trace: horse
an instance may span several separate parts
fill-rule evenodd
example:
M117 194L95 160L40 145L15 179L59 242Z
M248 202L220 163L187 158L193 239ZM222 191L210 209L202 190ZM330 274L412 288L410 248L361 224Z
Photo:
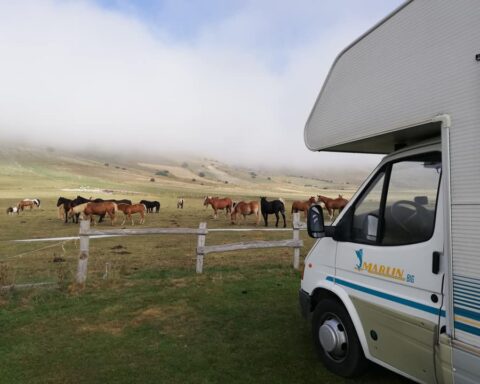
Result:
M339 213L343 210L344 207L348 204L348 200L344 199L342 195L339 194L338 197L333 199L320 195L317 196L319 202L323 202L329 214L330 220L334 220L333 219L335 213L335 209L338 209Z
M91 202L86 203L76 206L72 207L69 212L69 216L78 213L83 213L84 217L89 219L90 221L94 223L93 216L94 215L100 216L108 214L111 220L111 224L113 227L115 219L115 215L118 210L117 204L113 202L97 202L99 203Z
M242 215L245 222L245 220L247 215L251 215L252 214L256 215L256 224L254 225L258 225L260 219L259 212L259 203L256 201L244 202L246 201L239 201L235 206L231 214L231 223L235 225L237 214L238 214Z
M184 200L183 198L179 198L177 201L177 209L183 209L184 205Z
M134 225L134 221L132 215L132 214L136 213L140 213L141 218L139 222L139 224L143 224L145 220L145 213L147 209L145 205L143 204L124 204L120 203L122 204L117 204L118 206L118 210L123 212L124 213L124 217L123 221L120 225L124 225L125 222L127 217L131 220L131 225L133 226Z
M30 210L35 207L40 207L40 200L38 199L22 199L17 205L17 209L20 211L23 211L27 206Z
M68 213L69 207L70 204L72 200L64 197L59 197L56 205L58 209L58 218L61 219L65 219L66 214Z
M303 211L305 218L307 215L307 213L310 206L316 202L316 201L315 197L311 196L307 201L293 201L292 206L291 213L302 211Z
M217 211L225 209L226 211L226 215L228 218L228 214L231 213L233 204L231 199L226 197L221 199L217 197L206 196L204 199L204 206L207 207L209 206L207 205L211 205L214 211L214 217L216 220L217 216Z
M286 227L285 210L285 206L283 202L279 199L271 201L267 201L266 197L261 197L261 210L265 225L265 227L268 227L268 214L275 214L276 218L276 222L275 227L278 227L279 217L279 211L283 218L284 224L284 228Z
M6 211L7 214L9 215L13 215L14 213L19 214L19 212L18 207L8 207Z
M72 222L77 223L80 215L80 213L84 211L82 211L78 209L75 210L74 215L70 213L71 209L78 206L93 201L90 199L88 199L78 195L77 196L74 200L69 201L66 198L63 204L63 205L65 213L65 223L68 223L68 218L72 218Z
M160 207L160 202L156 201L153 201L141 200L139 204L143 204L146 206L147 212L148 213L152 213L154 212L159 213Z

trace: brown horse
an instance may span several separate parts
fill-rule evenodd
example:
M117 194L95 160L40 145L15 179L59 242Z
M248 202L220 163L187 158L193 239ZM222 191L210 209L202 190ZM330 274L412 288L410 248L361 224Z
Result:
M333 199L320 195L318 195L318 200L316 201L323 202L329 214L331 220L333 219L335 212L337 208L340 214L344 207L348 204L348 200L344 199L342 195L338 195L338 197Z
M22 199L17 205L17 207L18 211L22 211L26 208L28 207L30 210L35 207L40 207L40 200L38 199Z
M214 216L215 220L217 217L217 211L225 209L226 211L226 215L228 218L228 214L231 213L233 204L231 199L226 197L221 199L217 197L206 196L204 199L204 206L206 207L210 204L212 207L214 211Z
M259 203L255 201L245 202L246 201L241 201L234 205L235 206L231 214L231 223L235 225L237 214L239 214L244 217L243 218L245 222L245 220L247 215L251 215L252 214L256 215L256 224L254 225L258 225L260 219L259 210Z
M83 213L84 218L88 218L94 224L93 215L102 216L106 214L110 217L112 226L114 225L115 215L118 210L117 204L113 202L99 202L97 203L93 202L89 202L71 208L69 212L69 217L76 213Z
M291 213L302 211L303 212L305 217L307 216L307 213L310 206L316 202L316 201L315 197L311 196L307 201L293 201L292 206Z
M145 205L143 204L132 204L134 205L126 204L118 204L118 210L122 211L124 214L124 218L122 223L121 224L122 226L125 222L127 217L131 220L131 225L133 226L134 225L134 221L132 215L132 214L139 213L141 217L140 221L139 219L139 224L143 224L145 220L145 213L147 209Z

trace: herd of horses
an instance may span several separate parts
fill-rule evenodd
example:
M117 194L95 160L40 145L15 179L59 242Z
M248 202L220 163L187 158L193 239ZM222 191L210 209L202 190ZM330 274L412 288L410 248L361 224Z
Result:
M114 225L116 216L119 211L123 213L123 225L127 219L134 225L133 214L140 214L139 224L145 223L145 213L160 213L160 202L154 201L142 200L137 204L128 199L117 199L85 198L78 195L74 200L63 197L59 197L56 205L58 209L58 217L66 222L78 223L80 215L94 223L94 216L99 216L98 223L102 222L105 216L109 217L111 225ZM259 224L261 213L266 227L268 226L268 216L273 213L276 218L275 227L279 226L280 214L283 220L283 227L286 228L285 202L280 198L270 201L265 197L260 197L260 201L244 201L234 202L230 197L218 198L220 197L205 196L203 202L204 207L211 206L214 212L214 218L218 218L218 211L225 211L226 216L230 216L231 223L235 224L240 216L245 221L247 216L253 215L255 219L255 225ZM340 195L334 199L317 194L317 198L313 196L304 201L293 201L290 213L302 212L306 218L310 205L323 203L332 221L336 211L340 212L349 202ZM22 199L16 206L7 208L7 214L17 214L26 209L40 208L40 199ZM180 197L177 201L177 209L183 209L185 200Z
M260 204L256 201L245 201L235 202L229 197L222 198L209 196L204 197L204 207L211 206L214 212L214 218L218 218L218 210L225 210L226 217L230 214L231 223L235 225L238 216L242 217L245 222L247 216L252 215L256 218L255 225L259 224L261 212L266 228L268 225L268 215L274 214L276 218L275 226L278 227L279 219L281 213L283 220L284 228L286 227L285 208L285 202L280 198L269 202L266 197L260 197ZM340 213L343 208L347 205L348 201L340 195L336 198L329 198L318 194L316 199L314 196L305 201L294 201L292 204L291 213L302 212L306 218L309 207L316 203L323 203L332 221L336 210Z

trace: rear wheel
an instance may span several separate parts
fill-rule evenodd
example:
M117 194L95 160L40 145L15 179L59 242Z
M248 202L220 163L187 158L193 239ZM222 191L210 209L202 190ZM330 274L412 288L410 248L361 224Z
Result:
M314 342L320 357L325 366L331 371L336 374L345 377L352 377L360 375L366 368L367 362L353 324L348 313L342 304L332 299L324 299L317 304L312 321L312 334Z

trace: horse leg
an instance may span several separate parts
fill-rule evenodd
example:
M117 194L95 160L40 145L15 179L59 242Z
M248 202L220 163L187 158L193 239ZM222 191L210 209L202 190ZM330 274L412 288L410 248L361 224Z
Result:
M281 213L283 218L284 224L284 228L286 228L286 220L284 212L282 211Z
M265 227L268 227L268 214L266 213L262 213L262 215L264 219Z
M214 219L217 219L217 210L218 209L214 208Z
M122 223L119 225L123 226L126 220L127 216L127 215L125 212L124 215Z
M275 227L278 227L279 217L278 212L274 212L276 218L276 222Z
M258 211L257 210L256 215L257 219L256 217L256 224L254 225L258 226L260 219L260 215Z

